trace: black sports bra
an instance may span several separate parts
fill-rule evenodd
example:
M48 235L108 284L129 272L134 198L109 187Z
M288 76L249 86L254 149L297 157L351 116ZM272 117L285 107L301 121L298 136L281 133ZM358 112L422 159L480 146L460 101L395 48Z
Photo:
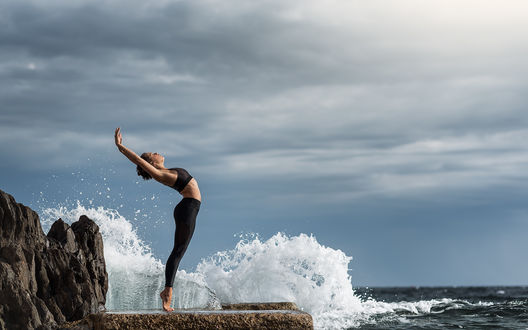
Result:
M186 170L182 168L171 168L168 170L175 170L177 173L177 179L175 183L172 187L173 188L180 192L183 190L193 177Z

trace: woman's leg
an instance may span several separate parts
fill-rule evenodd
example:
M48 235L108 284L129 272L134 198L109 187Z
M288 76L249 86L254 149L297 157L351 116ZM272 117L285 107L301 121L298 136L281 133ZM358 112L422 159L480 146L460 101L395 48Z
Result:
M180 262L185 252L192 237L194 230L194 222L191 227L183 222L177 221L176 224L176 229L174 241L174 246L172 251L166 263L165 278L166 279L165 284L166 287L172 287L175 276Z
M174 239L174 247L166 263L165 278L165 295L169 295L167 288L172 288L174 279L180 262L189 244L194 232L196 219L200 206L200 201L190 198L185 198L174 208L174 216L176 224L176 229ZM162 295L165 310L165 300ZM170 307L170 296L168 306Z

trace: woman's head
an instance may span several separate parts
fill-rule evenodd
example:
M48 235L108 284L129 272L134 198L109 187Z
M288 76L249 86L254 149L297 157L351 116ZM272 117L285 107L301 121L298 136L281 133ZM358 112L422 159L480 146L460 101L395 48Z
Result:
M159 168L163 167L164 160L163 156L157 153L145 152L147 153L143 153L140 157L152 165L157 168ZM152 178L151 175L140 166L138 165L136 169L137 171L138 176L142 176L144 180L148 180Z

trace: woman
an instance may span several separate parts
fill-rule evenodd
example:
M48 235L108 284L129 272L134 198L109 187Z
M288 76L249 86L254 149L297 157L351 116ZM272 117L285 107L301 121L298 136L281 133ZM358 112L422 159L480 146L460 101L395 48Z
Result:
M175 189L184 197L177 205L174 210L174 217L176 224L176 228L174 240L174 247L166 263L165 276L165 288L160 294L165 312L175 310L170 307L172 295L172 286L177 269L191 239L195 228L196 217L199 211L201 200L201 196L197 182L185 169L179 168L173 168L167 169L164 165L164 158L161 154L147 152L139 156L122 144L122 139L120 128L117 128L115 132L115 143L119 150L132 162L137 165L137 174L147 180L153 178L159 182Z

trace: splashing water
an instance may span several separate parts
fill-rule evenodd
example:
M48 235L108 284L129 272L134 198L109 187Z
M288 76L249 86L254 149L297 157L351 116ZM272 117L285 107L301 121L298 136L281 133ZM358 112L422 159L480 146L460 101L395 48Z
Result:
M344 311L362 311L360 299L354 295L348 270L348 264L352 258L348 257L341 251L320 245L314 237L303 234L293 237L288 237L282 233L278 233L263 243L258 237L251 241L245 240L240 241L233 250L221 252L201 262L197 268L198 272L204 274L206 282L211 284L221 301L231 302L250 301L293 301L304 310L310 313L317 319Z
M131 223L119 214L116 210L106 209L102 207L92 208L86 208L77 201L77 206L71 209L64 207L43 209L42 215L43 229L47 232L54 221L59 218L70 224L78 220L81 215L86 215L98 225L103 238L105 259L109 278L109 286L106 305L107 309L114 310L161 309L161 301L158 295L164 287L164 266L159 259L154 258L148 245L139 238ZM184 271L178 271L176 280L173 289L173 307L178 308L220 308L220 303L214 294L207 286L199 274L188 274Z
M291 237L278 233L264 241L255 235L242 238L232 250L222 251L202 260L196 267L196 272L178 271L175 282L173 300L175 308L195 308L216 309L221 308L220 301L226 303L291 301L312 315L315 329L345 329L365 325L406 325L413 316L435 314L443 311L478 306L465 301L446 299L435 299L410 302L383 302L372 299L360 299L354 292L348 270L348 266L352 258L347 256L341 251L320 245L314 236L303 234ZM97 223L103 236L105 257L109 279L109 287L106 306L109 310L128 310L161 309L161 302L158 295L164 285L164 264L152 255L150 247L140 239L132 224L115 210L100 207L87 209L78 202L76 206L71 208L62 207L48 208L41 211L43 228L46 232L58 217L69 223L76 221L84 214Z

